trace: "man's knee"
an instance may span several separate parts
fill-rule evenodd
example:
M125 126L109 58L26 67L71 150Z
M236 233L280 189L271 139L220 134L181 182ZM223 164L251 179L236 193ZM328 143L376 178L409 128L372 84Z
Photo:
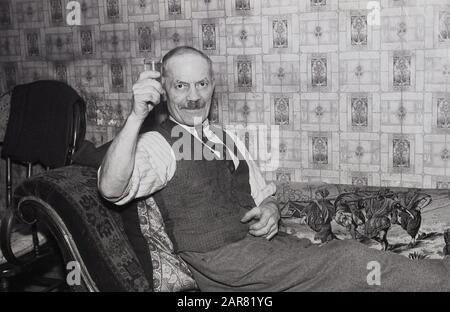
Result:
M355 261L360 259L364 259L364 261L369 260L376 257L376 251L361 243L357 242L353 240L335 240L330 242L326 246L326 248L334 253L338 257L347 259L351 258ZM371 260L376 260L375 258Z
M329 242L325 245L324 246L325 248L334 250L339 251L348 251L356 249L358 249L361 244L353 240L347 239L349 240L334 240Z

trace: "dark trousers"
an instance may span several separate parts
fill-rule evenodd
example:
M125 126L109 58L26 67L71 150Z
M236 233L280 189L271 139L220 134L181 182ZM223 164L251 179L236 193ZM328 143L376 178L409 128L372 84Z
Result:
M299 239L284 233L280 233L270 241L250 235L240 241L206 253L182 252L181 256L189 265L196 281L202 291L450 291L450 259L439 260L435 259L414 260L389 252L384 252L370 248L358 242L350 240L335 240L321 246L314 245L308 239ZM375 272L378 265L379 269L379 284Z

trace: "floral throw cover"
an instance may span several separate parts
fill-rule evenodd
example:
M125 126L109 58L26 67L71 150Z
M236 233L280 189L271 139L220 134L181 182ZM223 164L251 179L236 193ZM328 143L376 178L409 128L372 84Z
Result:
M277 196L281 206L281 213L282 217L281 230L296 236L308 238L319 245L334 239L355 239L374 248L391 251L413 259L434 258L443 258L445 246L450 234L450 189L431 189L376 187L318 183L291 183L277 184Z

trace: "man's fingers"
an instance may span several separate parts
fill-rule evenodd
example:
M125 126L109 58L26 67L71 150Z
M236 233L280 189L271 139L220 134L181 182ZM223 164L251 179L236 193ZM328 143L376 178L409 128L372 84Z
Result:
M272 239L278 232L278 225L276 224L274 224L268 234L266 238L268 240Z
M251 235L259 237L260 236L264 236L268 234L270 229L270 227L268 226L266 227L265 227L259 230L250 230L249 232Z
M144 87L137 87L134 89L133 90L133 94L136 95L148 94L152 93L158 96L162 95L161 94L155 87L151 86L146 86Z
M274 224L274 220L272 218L268 218L264 225L262 226L258 225L258 229L252 229L248 232L251 234L257 236L262 236L266 235L271 232L270 231Z
M250 230L257 231L267 226L269 226L270 216L271 215L263 214L260 220L257 222L253 224L249 227Z
M153 105L159 104L160 100L160 97L155 95L156 94L144 94L146 95L142 95L138 96L138 99L142 102L146 102L147 105L149 102Z
M144 92L146 91L149 92L151 88L160 94L166 93L165 92L162 86L158 81L150 79L144 79L146 80L141 80L136 83L133 87L133 93L140 92Z
M241 220L241 222L245 223L255 218L257 218L259 217L261 213L261 209L259 207L255 207L253 208L247 212Z
M249 229L249 233L254 236L261 236L270 239L277 233L278 229L278 224L279 216L274 211L271 206L260 206L252 209L245 214L241 221L243 222L247 222L250 220L255 219L256 222L250 225Z
M144 71L140 73L139 78L138 80L151 79L156 79L160 77L162 75L159 72L155 71Z
M269 240L275 235L278 233L278 223L273 223L270 228L266 235L265 236L266 239Z

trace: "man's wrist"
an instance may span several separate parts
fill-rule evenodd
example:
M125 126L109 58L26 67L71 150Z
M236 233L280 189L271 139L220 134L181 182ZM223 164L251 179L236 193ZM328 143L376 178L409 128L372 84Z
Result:
M274 205L278 210L279 208L278 202L275 196L272 195L267 197L261 202L260 206L265 205L269 205L271 204Z
M137 115L133 112L131 112L127 119L127 122L132 123L132 124L141 126L144 121L146 118L147 117L142 117Z

